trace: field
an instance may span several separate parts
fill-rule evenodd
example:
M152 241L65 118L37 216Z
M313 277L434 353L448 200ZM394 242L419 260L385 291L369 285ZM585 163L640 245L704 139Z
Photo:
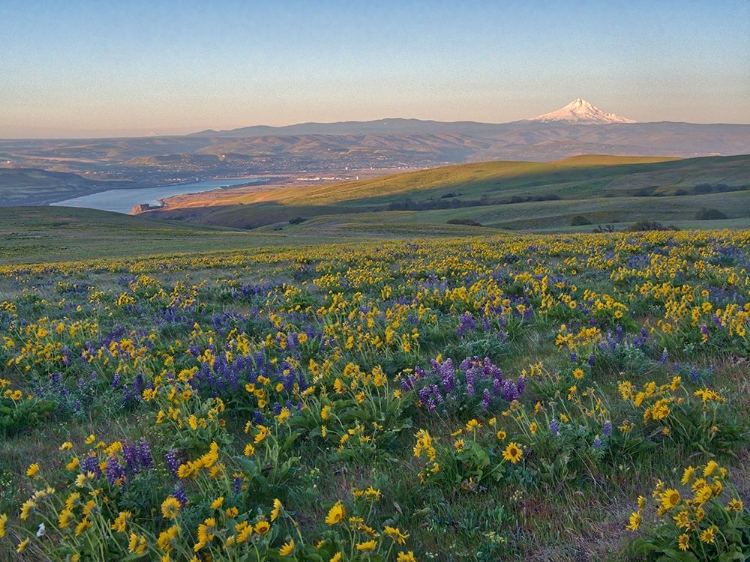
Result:
M4 222L0 291L0 559L37 560L621 560L735 560L750 555L750 457L747 449L750 426L750 230L727 230L596 234L512 235L464 225L422 224L396 209L385 226L376 213L324 218L248 233L61 209L48 212L25 208L17 223Z
M429 225L445 225L447 221L467 221L489 228L520 231L546 231L578 226L578 230L592 230L599 225L618 224L621 230L640 220L661 221L684 229L689 221L706 220L705 211L710 210L716 218L734 221L733 228L750 226L750 183L750 156L708 157L681 160L651 157L582 156L551 162L489 162L452 166L357 181L247 193L232 190L216 195L208 193L169 199L167 208L147 213L154 217L184 220L218 226L275 231L288 228L289 221L318 220L339 222L343 216L355 222L419 223Z

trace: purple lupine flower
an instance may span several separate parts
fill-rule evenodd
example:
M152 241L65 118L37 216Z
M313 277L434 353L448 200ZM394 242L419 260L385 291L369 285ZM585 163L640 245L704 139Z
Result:
M231 487L232 493L235 495L239 495L242 491L242 487L243 481L242 477L236 476L233 479Z
M430 390L429 386L425 386L418 391L418 395L420 402L425 403L426 403L429 398Z
M481 403L482 408L487 409L490 407L491 400L491 396L489 391L486 387L483 391L483 399Z
M588 362L589 366L594 366L595 364L595 356L593 352L592 352L589 357Z
M510 380L506 380L503 389L503 397L507 402L511 402L519 397L518 390L515 384Z
M118 459L114 456L110 456L106 462L106 476L111 486L118 483L123 484L125 477L125 472Z
M260 410L256 409L254 413L253 420L254 424L259 425L265 424L264 423L264 419Z
M519 396L524 393L526 385L526 380L524 376L522 376L524 375L520 376L517 382L517 392Z
M602 445L602 442L600 436L596 435L598 436L594 439L593 446L595 449L599 449Z
M693 367L691 370L690 375L692 381L697 383L700 377L699 373L697 369L698 368Z
M549 428L553 436L558 437L560 434L560 429L559 422L555 419L553 419L549 424Z
M666 362L666 361L668 357L668 352L666 348L664 348L662 355L658 362L660 365Z
M577 361L577 356L576 352L572 352L570 355L570 361L575 364Z
M475 320L470 312L465 312L459 319L459 324L457 328L457 333L461 338L466 331L475 330L477 325Z
M172 494L171 495L180 502L181 506L184 507L188 504L188 500L186 492L180 484L176 485Z
M407 377L403 377L400 382L402 391L404 392L408 392L408 391L413 389L414 385L414 378L411 374Z
M435 397L437 403L439 404L443 402L444 400L442 395L440 392L439 388L435 384L431 384L430 387L429 387L432 393Z
M602 433L605 437L609 437L611 435L612 431L612 425L611 421L608 420L603 424Z
M708 337L709 334L707 326L704 322L701 326L701 334L707 337Z
M448 358L438 369L440 374L441 379L441 383L445 392L451 392L455 387L455 372L452 359Z
M466 391L469 396L473 396L475 393L475 383L476 375L474 369L470 369L465 373L466 387Z
M165 462L173 477L177 478L179 468L181 464L180 460L174 450L169 450L165 455Z
M504 385L504 381L501 379L495 379L493 382L493 393L497 396L501 396L503 392Z
M122 452L126 462L126 470L130 475L137 473L140 467L139 453L137 445L126 442L123 445Z
M139 448L139 456L140 464L144 469L150 470L153 466L153 459L150 446L143 436L140 441Z
M98 459L96 455L93 451L89 451L85 459L80 463L83 474L90 472L94 473L96 477L100 477L102 473L100 468Z
M112 385L113 389L118 389L120 385L121 378L120 374L115 374L113 378Z

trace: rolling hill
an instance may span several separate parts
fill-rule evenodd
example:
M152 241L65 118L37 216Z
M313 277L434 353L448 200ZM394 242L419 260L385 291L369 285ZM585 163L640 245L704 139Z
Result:
M210 195L187 196L169 200L166 209L148 212L154 216L249 229L265 227L282 228L290 221L302 225L306 220L322 216L335 217L378 214L381 223L393 212L410 212L416 221L443 223L453 218L503 227L512 215L523 212L541 218L530 223L513 223L515 228L535 229L541 226L567 227L574 216L588 213L590 222L625 222L639 220L693 220L702 209L715 208L731 219L747 219L750 211L750 155L727 157L709 157L678 160L666 158L594 156L575 157L554 162L489 162L439 168L355 182L290 188L221 198L221 204L213 204ZM541 215L529 209L545 208Z

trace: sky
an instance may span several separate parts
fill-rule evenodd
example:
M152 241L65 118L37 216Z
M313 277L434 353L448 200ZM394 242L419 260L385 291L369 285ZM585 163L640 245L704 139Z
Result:
M68 0L0 0L0 138L55 138L180 134L209 129L223 130L247 126L403 118L500 123L529 118L552 111L580 96L604 111L643 121L684 121L698 123L750 123L750 4L747 0L671 1L471 1L346 0L208 1L175 0L111 2Z

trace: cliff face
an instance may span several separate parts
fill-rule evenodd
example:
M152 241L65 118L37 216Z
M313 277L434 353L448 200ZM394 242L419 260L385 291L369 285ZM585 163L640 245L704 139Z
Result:
M132 209L130 213L131 215L135 215L152 210L159 209L163 207L160 205L153 205L145 203L146 204L141 204L135 205Z

